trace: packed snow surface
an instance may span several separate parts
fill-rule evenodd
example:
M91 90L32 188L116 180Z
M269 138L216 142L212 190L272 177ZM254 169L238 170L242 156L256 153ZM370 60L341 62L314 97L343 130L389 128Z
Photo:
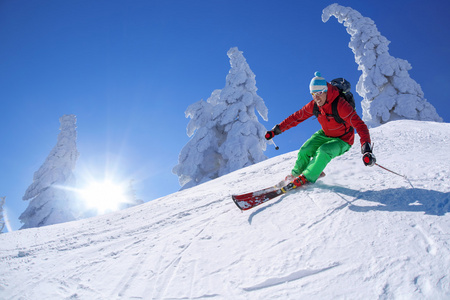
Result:
M402 120L388 123L371 130L374 152L380 164L408 177L414 188L403 178L376 167L364 167L358 143L347 153L331 162L326 169L327 176L307 188L298 190L243 213L232 202L230 194L247 192L272 185L288 174L296 158L296 152L291 152L234 172L204 184L119 212L84 220L38 228L28 229L0 235L0 299L378 299L450 299L450 191L448 150L450 146L450 124Z

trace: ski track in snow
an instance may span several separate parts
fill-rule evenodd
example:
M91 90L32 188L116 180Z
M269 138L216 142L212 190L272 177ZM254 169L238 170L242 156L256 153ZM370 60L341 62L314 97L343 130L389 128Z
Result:
M448 124L404 121L393 125L387 124L371 131L378 161L387 167L408 175L415 188L411 188L404 179L377 168L366 168L362 164L358 147L354 147L346 154L332 161L326 170L327 176L315 184L282 196L247 212L240 212L229 197L233 193L247 192L271 185L284 177L296 159L295 151L238 171L202 185L116 213L76 222L26 230L0 235L0 299L350 299L450 299L450 247L449 162L441 160L449 147ZM438 142L442 147L434 148ZM411 141L421 141L420 145Z
M300 270L288 275L284 277L276 278L270 278L265 281L262 283L251 287L243 288L243 290L248 291L252 291L266 288L274 286L288 282L298 280L303 278L309 276L322 272L326 271L339 265L337 263L333 265L332 266L316 270Z

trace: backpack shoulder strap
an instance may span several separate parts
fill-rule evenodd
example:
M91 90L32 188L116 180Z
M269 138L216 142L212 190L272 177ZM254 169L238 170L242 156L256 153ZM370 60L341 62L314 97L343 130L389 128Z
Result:
M314 102L313 113L315 116L317 118L320 112L317 104L315 103Z
M344 124L345 122L340 116L338 110L338 104L341 99L339 99L343 96L339 95L336 100L335 99L332 103L332 114L330 115L326 114L329 116L332 116L335 120L337 122L341 124ZM318 106L315 102L314 104L313 113L317 118L320 113Z
M331 116L339 123L344 123L345 121L341 118L340 118L337 107L339 99L339 95L338 98L338 99L333 101L332 104L332 114L328 114L326 115L331 117ZM320 113L318 106L315 102L314 104L313 111L313 113L317 118Z
M339 114L338 109L337 107L341 97L339 95L338 98L334 101L332 103L332 114L334 118L336 121L337 122L341 124L345 123L345 121L341 118Z
M332 114L336 122L342 124L347 128L347 126L349 127L348 128L345 133L338 137L338 138L342 138L343 137L354 130L354 128L353 127L348 125L340 116L338 112L338 111L337 107L341 97L340 97L332 103ZM344 100L345 102L345 99Z

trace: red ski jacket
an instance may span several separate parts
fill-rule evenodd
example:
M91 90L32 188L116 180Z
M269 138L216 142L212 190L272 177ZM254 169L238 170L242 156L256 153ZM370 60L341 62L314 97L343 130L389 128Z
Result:
M328 89L327 96L327 100L325 104L318 109L320 113L317 119L321 125L326 136L333 137L338 137L348 144L353 145L354 141L354 130L350 129L351 126L357 131L360 137L361 146L366 142L371 143L369 131L365 123L362 121L353 108L347 101L339 96L339 92L337 88L328 83L327 82ZM296 126L305 120L313 116L314 100L313 100L306 104L303 108L291 115L279 124L279 128L283 132L291 128ZM332 108L331 103L334 101L339 101L337 107L339 115L345 122L344 124L337 123L332 115ZM327 116L328 113L331 116Z

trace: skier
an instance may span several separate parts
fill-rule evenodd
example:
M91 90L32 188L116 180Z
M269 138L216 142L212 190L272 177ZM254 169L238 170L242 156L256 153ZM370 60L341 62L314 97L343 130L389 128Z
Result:
M317 121L321 124L322 128L303 144L298 153L298 158L291 172L279 185L285 185L291 182L297 187L305 184L309 182L313 183L318 179L328 163L334 158L343 154L349 150L354 142L354 127L360 136L361 147L361 151L363 155L363 161L366 166L374 166L376 159L372 152L372 146L369 131L366 125L359 117L354 109L340 94L338 88L329 83L323 78L319 72L315 72L315 77L311 80L309 88L313 99L298 111L291 115L271 130L266 132L265 139L270 140L275 136L295 126L309 118L314 116L314 105L316 102L318 109ZM337 107L337 111L340 118L344 121L341 125L333 116L332 103L338 100Z

